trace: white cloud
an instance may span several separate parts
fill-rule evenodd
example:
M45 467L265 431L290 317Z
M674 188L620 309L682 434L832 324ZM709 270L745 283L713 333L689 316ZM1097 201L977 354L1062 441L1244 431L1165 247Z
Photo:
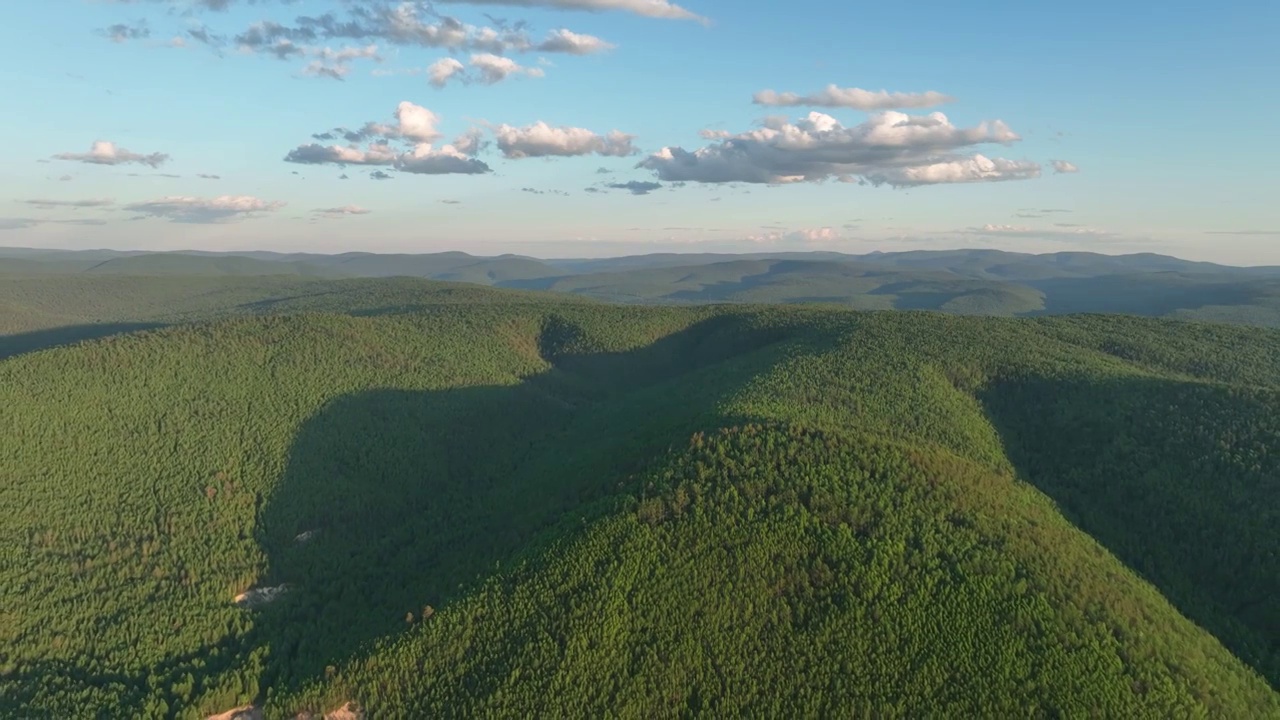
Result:
M506 157L514 159L531 157L596 155L622 157L636 152L632 144L633 136L615 130L605 135L600 135L587 129L572 127L553 127L544 122L540 121L533 125L521 128L503 124L494 130L498 147Z
M546 38L533 49L544 52L561 53L576 55L585 55L608 51L615 48L616 46L592 35L580 34L562 28L550 32Z
M667 0L439 0L444 4L497 5L529 7L545 7L566 10L576 10L592 12L607 11L623 11L651 18L691 20L706 22L705 18Z
M885 90L871 91L858 88L842 88L832 83L819 92L802 95L792 92L779 93L772 90L764 90L756 93L752 99L755 104L770 106L804 106L849 108L866 111L906 108L924 108L954 102L954 97L933 91L918 93L889 92Z
M530 68L522 66L509 58L487 53L471 55L470 66L478 72L479 81L489 84L497 83L512 75L525 75L533 77L542 77L544 73L540 68Z
M431 144L442 135L438 129L439 117L429 109L404 100L397 106L395 124L368 122L359 130L354 131L341 128L312 136L320 140L347 139L348 145L309 143L294 148L283 158L287 162L306 164L319 164L391 166L403 172L418 174L477 174L490 172L489 165L470 156L483 147L482 134L474 128L457 138L454 143L435 148ZM370 176L376 179L389 179L392 175L379 171ZM405 147L398 150L392 142L402 143Z
M773 183L814 182L832 179L903 187L929 184L1023 179L1040 176L1038 163L957 154L960 149L984 143L1011 144L1021 138L1000 120L984 121L971 128L956 127L940 111L920 116L887 111L873 115L861 124L847 128L830 115L814 112L794 122L778 117L766 118L759 129L725 137L715 144L691 151L678 147L665 147L637 164L668 181Z
M314 209L311 213L331 217L338 218L350 215L362 215L371 213L373 211L354 205L346 205L346 206L327 208Z
M310 143L298 147L288 153L284 161L302 164L315 164L390 165L394 163L397 152L387 144L374 143L365 148L351 146L325 145Z
M826 246L846 239L835 228L824 226L825 227L805 228L792 231L776 230L758 234L748 235L744 240L759 245Z
M450 144L454 146L458 152L468 155L474 155L488 145L484 138L484 134L482 130L478 128L471 128L471 129L454 139Z
M428 143L422 143L415 146L410 152L400 155L397 159L395 168L403 172L418 174L482 174L492 171L487 164L465 154L452 145L446 144L438 149L434 148Z
M1054 160L1052 163L1055 173L1075 173L1079 172L1079 168L1077 166L1070 162L1062 160Z
M444 87L451 78L458 74L463 73L465 69L463 64L455 58L449 57L439 59L427 68L427 72L430 84L438 88Z
M159 166L171 158L168 154L158 152L147 154L135 153L117 146L113 142L100 140L94 142L89 152L85 153L63 153L52 156L56 159L81 162L90 164L115 165L130 163L144 164L154 168Z
M439 137L440 133L435 129L439 119L437 115L431 111L408 101L402 101L398 106L395 114L398 124L398 136L420 142L430 142Z
M544 71L540 68L532 68L524 66L509 58L489 53L480 53L469 56L469 69L455 58L444 58L432 64L427 70L430 84L438 88L443 88L452 78L468 84L475 82L486 84L494 84L513 76L544 77Z
M128 204L123 209L144 215L166 219L172 222L205 224L233 222L242 218L252 217L259 213L275 211L285 206L284 202L263 200L252 196L238 196L224 195L212 198L201 198L189 196L168 196L157 200Z
M704 129L699 130L699 134L702 138L710 140L730 138L731 134L729 131L720 129Z
M1024 179L1038 176L1041 168L1033 163L997 158L991 159L979 153L968 157L910 167L886 169L869 177L873 183L886 183L896 186L905 186Z
M1093 239L1108 239L1117 237L1116 233L1095 228L1058 226L1064 229L1044 229L1021 225L997 224L986 224L981 227L972 227L957 231L961 234L996 237L1077 241Z

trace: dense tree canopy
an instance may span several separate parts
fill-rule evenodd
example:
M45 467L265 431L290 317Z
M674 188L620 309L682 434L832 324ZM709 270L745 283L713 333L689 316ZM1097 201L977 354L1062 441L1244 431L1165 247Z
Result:
M255 701L280 718L357 701L376 717L493 716L621 716L1261 717L1280 714L1280 620L1276 605L1280 402L1280 331L1105 316L1021 320L795 307L620 307L479 289L422 291L397 282L313 297L302 279L296 299L215 321L186 322L39 351L20 347L0 363L0 507L0 716L196 717ZM235 602L240 592L282 587L270 602Z

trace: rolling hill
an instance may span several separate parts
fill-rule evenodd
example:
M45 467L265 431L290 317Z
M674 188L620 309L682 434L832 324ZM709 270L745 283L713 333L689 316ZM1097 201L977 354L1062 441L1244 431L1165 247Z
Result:
M4 470L0 571L0 716L69 717L93 707L111 716L198 717L253 702L277 718L357 704L373 717L497 716L1266 717L1280 716L1280 560L1272 550L1280 513L1280 331L1116 316L1001 318L751 304L671 307L605 305L566 296L397 280L305 280L280 302L0 359L0 465Z
M67 297L55 315L68 317L107 316L114 322L145 322L154 319L127 313L109 314L78 300L86 276L225 278L230 282L249 277L278 276L279 291L263 286L254 300L265 302L285 297L299 278L330 279L410 277L518 289L546 290L612 302L650 304L766 303L836 304L855 309L927 309L960 314L1023 316L1088 313L1122 313L1280 327L1280 268L1223 266L1146 253L1130 255L1067 252L1038 255L991 250L967 249L850 255L830 252L794 252L743 254L664 254L598 259L539 259L514 255L482 257L460 252L417 254L214 253L208 252L138 253L26 251L0 250L0 276L39 278L45 295L64 287ZM10 315L18 315L28 299L16 290L0 291ZM147 296L169 296L164 286L139 290ZM185 295L173 299L184 305Z

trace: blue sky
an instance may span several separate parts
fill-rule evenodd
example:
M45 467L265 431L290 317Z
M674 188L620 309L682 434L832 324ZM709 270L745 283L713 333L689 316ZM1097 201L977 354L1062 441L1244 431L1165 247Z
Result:
M1236 264L1280 264L1280 146L1276 142L1279 9L1274 2L1058 3L1018 2L808 3L636 0L458 0L432 4L364 0L50 0L13 4L1 29L2 122L14 156L0 171L0 244L8 246L231 249L513 252L548 257L663 251L831 249L853 252L969 246L1031 251L1159 252Z

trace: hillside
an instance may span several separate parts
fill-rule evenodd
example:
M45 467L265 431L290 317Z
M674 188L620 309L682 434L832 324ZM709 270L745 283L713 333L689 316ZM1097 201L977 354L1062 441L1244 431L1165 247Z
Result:
M763 259L644 269L623 272L588 274L524 283L520 286L583 295L609 301L705 303L724 302L749 303L834 303L861 309L933 309L999 315L1010 315L1038 310L1044 305L1041 294L1030 288L1004 283L960 277L952 273L919 271L911 272L889 271L872 266L846 262Z
M275 718L357 702L375 717L496 716L722 716L1269 717L1280 715L1279 558L1270 550L1279 520L1280 332L1114 316L1001 320L916 312L866 313L809 307L617 307L544 295L399 281L329 280L346 290L298 296L228 318L129 333L0 360L0 464L11 476L0 491L9 519L1 528L0 613L0 716L68 717L89 706L122 715L197 717L254 701ZM284 587L272 602L242 607L233 600L244 591Z
M321 266L297 262L264 260L237 256L216 256L175 253L153 253L109 259L88 268L83 272L100 275L153 276L233 276L237 277L275 275L323 276L336 274Z
M66 293L55 316L80 317L103 314L80 291L87 276L122 275L147 298L167 295L153 277L221 278L238 287L244 278L277 276L278 290L260 284L254 301L267 302L286 297L298 279L415 278L526 290L545 290L610 302L663 305L737 303L835 304L854 309L925 309L960 314L1026 316L1086 313L1116 313L1280 327L1280 267L1229 267L1153 254L1112 255L1084 252L1064 252L1039 255L980 249L852 254L828 252L784 252L743 254L671 253L596 259L542 259L513 255L483 257L457 251L425 254L217 252L117 253L102 250L71 252L0 249L0 275L21 279L38 278L41 294ZM9 311L0 316L0 326L45 329L58 326L57 319L13 321L29 303L25 294L0 289ZM128 312L110 314L112 322L150 322L156 318ZM236 307L225 306L222 314L236 314Z
M78 275L51 279L33 276L12 278L0 283L0 357L146 328L156 328L178 323L247 315L258 315L304 311L324 311L368 315L392 313L440 303L545 302L545 295L512 290L484 289L470 285L406 278L329 279L285 276L235 277L174 276L170 277L95 276ZM587 301L564 298L570 305Z

